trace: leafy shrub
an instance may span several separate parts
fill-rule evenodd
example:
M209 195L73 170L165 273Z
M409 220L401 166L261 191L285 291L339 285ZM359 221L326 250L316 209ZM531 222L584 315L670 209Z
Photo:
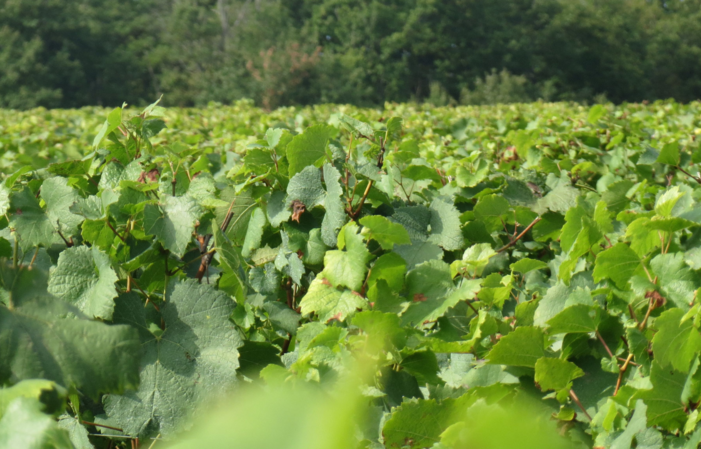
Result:
M530 86L527 79L521 75L514 75L504 68L498 73L496 69L492 69L491 73L485 74L483 78L477 78L472 89L466 86L461 90L460 99L460 103L464 105L486 105L529 102L531 98L528 91Z

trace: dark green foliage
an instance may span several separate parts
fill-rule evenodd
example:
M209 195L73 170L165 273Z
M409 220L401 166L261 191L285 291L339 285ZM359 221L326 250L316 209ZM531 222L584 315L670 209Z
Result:
M133 0L117 3L104 0L0 0L0 107L23 109L39 106L52 107L139 104L164 92L169 105L190 106L248 98L267 109L290 104L338 103L380 105L387 101L425 101L435 105L523 102L537 99L624 102L673 98L686 102L701 97L701 3L697 0L595 0L579 1L557 0L254 0Z

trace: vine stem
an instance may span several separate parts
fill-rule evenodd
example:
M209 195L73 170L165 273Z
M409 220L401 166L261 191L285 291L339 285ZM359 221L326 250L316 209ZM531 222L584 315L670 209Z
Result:
M577 396L572 389L570 389L569 394L570 398L575 402L584 414L588 419L590 421L592 421L592 418L588 413Z
M653 301L652 297L649 301L649 305L643 320L639 325L639 329L642 330L645 328L647 321L650 315L653 308Z
M287 353L289 349L291 342L292 337L291 336L288 332L288 339L284 341L282 348L281 355L283 355Z
M691 174L685 170L680 167L681 166L676 166L677 169L688 176L694 180L698 183L701 184L701 178L698 177Z
M87 421L81 420L81 423L87 425L91 425L96 427L100 427L109 429L122 432L124 431L123 429L106 425L96 423Z
M108 226L112 231L122 242L126 244L126 242L124 238L117 232L108 219L106 222Z
M212 235L208 234L204 239L201 250L203 255L200 266L196 275L195 278L201 283L203 277L207 270L215 252L217 251L213 250L207 253L207 248ZM230 205L225 218L220 227L221 232L225 233L233 217L233 207L236 201L235 197Z
M612 359L616 359L615 358L612 352L601 335L598 330L595 332L597 337L604 347L606 351Z
M373 184L373 180L370 180L365 190L363 195L360 200L357 209L353 212L351 213L351 217L354 221L360 213L369 193L371 188Z
M160 432L151 444L148 449L153 449L153 448L158 440L159 442L161 435Z
M619 374L613 396L616 396L620 388L621 382L622 382L622 378L626 371L633 357L633 353L629 354L620 370L619 369Z
M538 217L530 223L516 238L509 243L504 246L496 251L498 253L502 252L514 245L536 224L540 221L541 221L541 217Z

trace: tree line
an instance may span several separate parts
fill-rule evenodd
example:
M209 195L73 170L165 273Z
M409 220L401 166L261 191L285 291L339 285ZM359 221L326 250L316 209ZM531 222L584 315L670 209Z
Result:
M165 105L200 106L213 102L229 103L248 97L263 107L333 102L380 106L384 101L425 101L437 104L474 104L536 100L608 101L621 102L673 98L685 102L701 97L701 0L194 0L0 0L0 107L22 109L37 107L76 107L87 105L143 104L163 93Z

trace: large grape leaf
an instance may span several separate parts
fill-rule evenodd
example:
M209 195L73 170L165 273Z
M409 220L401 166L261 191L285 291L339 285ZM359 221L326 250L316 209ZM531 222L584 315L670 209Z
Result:
M75 449L66 431L60 429L54 418L41 412L43 404L35 399L22 397L13 401L9 406L5 415L0 420L0 447L18 449Z
M50 293L75 305L87 316L111 320L114 305L113 299L118 295L114 284L119 279L110 265L109 257L96 247L79 246L65 249L59 256L57 266L51 270L48 287Z
M649 390L644 390L636 395L644 401L647 406L647 422L648 426L661 426L672 431L682 427L687 418L685 411L685 405L682 401L682 394L686 380L686 376L676 371L663 368L656 360L652 365L650 380L652 384L653 388Z
M426 448L431 447L439 440L441 435L452 422L451 418L455 412L453 400L449 400L438 403L434 399L428 400L419 400L415 402L406 402L394 409L390 418L384 425L382 432L386 446L393 448L407 447L412 448Z
M162 243L164 247L178 256L182 257L190 241L197 221L203 211L196 200L189 196L175 197L168 195L163 195L158 206L149 204L144 207L144 227L147 234L154 235Z
M411 244L411 240L407 231L401 224L393 222L383 216L375 215L365 217L360 220L360 224L364 226L362 233L367 236L368 239L372 239L378 242L383 249L391 251L395 244Z
M655 320L655 325L658 330L652 340L653 346L652 346L656 361L663 367L671 365L677 370L684 373L688 372L692 360L701 349L701 336L693 324L693 320L680 321L684 316L684 311L678 308L674 308L666 311Z
M360 291L368 269L367 264L372 258L372 256L366 247L362 237L358 233L358 226L353 222L344 226L339 234L338 239L338 244L339 250L335 250L327 251L324 258L324 263L325 267L323 272L327 279L335 286L344 286L356 291Z
M48 216L41 207L38 201L28 188L11 195L10 200L13 215L10 224L20 238L21 247L25 250L34 246L41 245L48 247L54 242L54 228Z
M247 231L243 244L242 251L242 255L245 257L249 257L252 252L260 247L261 242L267 221L265 213L262 208L255 208L252 212Z
M0 305L0 382L15 382L23 379L42 378L53 380L66 387L75 387L88 396L95 397L101 392L119 392L138 383L138 361L134 356L138 351L138 337L134 329L123 325L113 326L85 319L79 311L57 298L46 297L23 301L12 310Z
M321 171L317 168L313 166L308 166L291 178L287 188L287 195L286 206L287 210L296 201L300 202L305 206L306 210L310 210L316 206L323 204L326 193L323 188L321 181Z
M627 245L623 243L619 243L597 255L593 276L595 281L599 281L606 278L610 278L620 288L624 288L633 274L640 264L640 260L637 254Z
M461 286L456 288L453 283L449 264L439 260L431 260L418 265L408 272L406 279L409 300L411 304L402 316L403 324L421 325L427 321L434 321L444 314L449 309L461 301L474 299L480 287L481 280L470 280L463 282Z
M697 274L690 270L684 261L684 257L683 253L675 253L673 254L660 254L654 257L650 262L650 267L658 279L663 296L679 308L687 310L691 300L695 295L695 291L699 286L699 278Z
M545 355L544 342L544 336L543 332L540 328L524 326L517 328L512 332L502 338L492 349L486 357L491 364L495 364L530 367L535 367L538 360Z
M82 424L79 416L74 417L67 414L64 414L58 417L58 424L59 428L67 432L70 440L72 442L74 449L94 449L94 445L90 442L87 429Z
M431 203L430 207L431 215L430 223L431 233L427 241L440 246L449 251L461 249L464 245L464 241L461 229L460 215L458 211L452 203L442 198L435 198Z
M334 128L327 125L319 124L308 128L301 134L294 137L287 146L287 157L289 161L289 176L291 177L301 171L306 167L314 164L325 155L326 146L327 142L334 132Z
M206 284L199 284L194 280L175 281L169 285L165 303L161 307L161 314L164 330L149 326L144 309L137 297L131 294L119 296L113 321L131 325L139 329L142 351L140 362L140 382L138 390L130 390L121 395L108 395L105 400L105 409L109 419L128 434L142 438L159 434L167 436L185 428L189 417L203 401L229 391L236 382L236 371L239 365L237 348L243 344L234 324L228 319L236 305L227 295Z
M578 366L573 363L566 360L558 359L554 358L542 357L535 362L535 381L543 391L550 390L560 390L567 387L574 378L582 377L584 373Z
M346 216L341 198L343 191L339 181L340 175L337 169L330 164L326 163L323 167L323 175L326 186L327 192L324 202L325 214L322 222L321 231L321 235L322 239L327 246L332 247L336 244L338 232L346 222Z
M346 317L357 309L362 309L367 305L367 301L358 293L347 290L340 291L332 286L329 282L324 279L315 279L311 284L307 293L302 299L300 303L301 311L304 316L314 312L318 315L321 322L325 322L332 319L344 320Z
M82 199L77 191L68 185L68 179L61 177L54 177L46 180L42 183L40 194L46 205L46 212L52 225L58 230L67 238L77 233L79 225L85 218L81 216L73 213L69 210L73 204Z

